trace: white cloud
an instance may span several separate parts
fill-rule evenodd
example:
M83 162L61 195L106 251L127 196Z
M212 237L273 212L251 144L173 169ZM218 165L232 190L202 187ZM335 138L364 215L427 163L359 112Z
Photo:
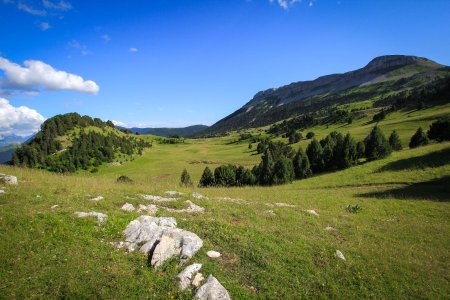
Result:
M138 51L138 49L133 47L128 50L133 53L139 52Z
M54 2L46 0L43 0L42 3L46 8L65 11L72 9L72 6L70 2L64 1L62 0L58 2Z
M21 2L20 1L17 5L17 7L18 9L26 12L33 15L42 16L44 16L48 13L44 10L36 9L29 5Z
M38 26L42 29L41 30L45 31L51 28L50 24L47 22L42 22L38 24L40 25Z
M112 120L112 122L115 126L126 127L127 129L128 125L127 124L120 121Z
M8 136L14 134L23 137L28 136L38 131L41 125L45 120L45 118L35 110L25 106L15 107L10 104L9 101L3 98L0 98L0 137Z
M67 90L91 94L97 94L99 90L99 86L94 81L88 80L86 81L80 76L55 69L51 66L41 61L33 60L28 60L24 62L24 67L11 62L4 58L0 57L0 70L3 70L6 76L6 79L0 79L0 90L2 87L12 90L16 90L35 91L41 88L48 91Z
M107 34L105 34L101 36L101 40L102 39L106 42L107 42L111 41L111 37Z

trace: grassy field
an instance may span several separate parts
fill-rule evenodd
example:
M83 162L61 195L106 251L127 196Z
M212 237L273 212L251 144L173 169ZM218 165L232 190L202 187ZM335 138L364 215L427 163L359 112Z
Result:
M0 166L0 172L15 175L19 180L19 186L0 186L6 192L0 198L0 298L122 298L189 299L191 294L178 292L175 277L181 269L173 260L157 271L147 267L147 257L138 253L127 254L109 244L123 239L122 231L128 223L140 215L119 210L124 203L147 204L136 195L142 193L162 195L166 190L177 190L185 193L185 197L169 206L182 207L187 198L206 209L205 214L176 214L160 209L157 216L175 216L180 228L196 232L204 241L204 246L191 261L203 263L203 275L214 274L235 299L368 298L410 298L449 299L450 290L450 143L435 144L411 150L406 147L410 137L419 126L426 128L438 115L450 115L450 104L420 111L398 112L392 114L379 124L386 134L396 128L406 149L381 160L367 163L339 172L324 174L283 186L232 188L182 188L178 186L180 172L186 167L196 185L205 166L215 167L223 163L237 163L251 168L261 158L248 148L248 142L232 143L237 136L209 139L187 140L186 144L162 145L156 143L141 156L121 166L103 165L95 175L84 171L67 177L42 171ZM334 130L349 132L361 141L374 125L368 117L346 125L312 128L319 138ZM95 219L76 219L74 211L98 211L110 216L104 226L95 226ZM205 252L215 249L224 255L217 260L207 259ZM115 182L119 175L126 175L134 180L134 184L119 184ZM348 204L359 204L363 209L357 214L345 211ZM189 195L193 190L208 196L210 200L196 200ZM101 195L106 198L98 202L88 201L89 195ZM347 261L342 261L335 256L336 249L342 251ZM288 203L294 207L273 207L276 202ZM319 218L305 213L307 209L317 210ZM302 141L293 147L306 146L309 141ZM337 231L325 231L326 226L333 226ZM231 201L222 197L244 200ZM271 209L276 215L267 214Z

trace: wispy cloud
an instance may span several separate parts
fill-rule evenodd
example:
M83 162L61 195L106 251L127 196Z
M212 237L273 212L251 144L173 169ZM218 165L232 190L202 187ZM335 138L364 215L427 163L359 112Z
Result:
M138 49L133 47L129 49L129 52L134 53L138 52Z
M26 12L33 15L40 16L46 16L47 14L48 13L44 10L34 8L30 5L26 4L22 2L20 2L17 4L17 8L22 11Z
M50 24L47 22L41 22L40 21L39 26L41 29L41 30L45 31L51 28Z
M54 69L53 67L41 61L33 60L26 60L23 67L4 58L0 57L0 69L4 72L5 78L0 78L0 89L4 89L13 91L34 92L38 91L41 89L48 91L68 90L90 94L97 94L99 91L99 87L93 80L84 80L81 76Z
M101 39L105 41L106 42L107 42L111 41L111 37L107 34L103 34L101 37Z
M93 53L87 49L89 48L87 46L80 43L76 40L72 40L66 45L70 48L76 49L79 50L82 55L88 55Z
M72 6L70 2L64 1L62 0L58 2L54 2L47 0L43 0L42 2L44 7L51 9L64 11L71 10L72 8Z
M282 8L286 10L287 10L293 6L302 2L302 0L269 0L270 3L276 3ZM311 0L307 1L309 7L313 6L315 2L315 0Z

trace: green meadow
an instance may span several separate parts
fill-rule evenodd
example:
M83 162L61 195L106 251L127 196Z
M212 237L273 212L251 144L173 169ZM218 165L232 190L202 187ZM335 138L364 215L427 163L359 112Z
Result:
M175 190L185 194L178 202L161 204L156 216L174 216L179 227L196 233L205 243L191 261L203 263L203 275L213 274L235 299L369 298L396 299L409 298L448 299L450 292L450 146L449 142L408 149L409 139L420 125L425 129L438 117L450 115L450 103L421 110L400 111L390 114L379 125L387 137L394 128L399 133L404 149L381 160L366 162L342 171L322 174L281 186L229 188L200 188L196 186L205 166L215 168L221 164L230 163L251 167L260 161L260 156L248 147L248 141L238 142L238 134L220 138L200 139L187 139L184 144L158 144L153 136L145 136L154 146L130 161L123 161L122 165L103 164L97 174L81 171L72 175L60 175L38 170L0 166L0 172L17 176L20 183L16 186L0 185L6 191L0 198L0 299L41 298L190 299L192 294L178 292L175 276L182 270L174 259L156 271L149 267L146 255L116 249L109 243L123 240L122 232L130 221L138 217L140 213L121 211L121 207L126 201L135 205L152 203L141 198L137 194L164 195L164 191ZM333 131L348 132L358 140L362 140L375 124L366 116L351 123L319 126L303 132L313 131L319 139ZM206 209L204 214L173 213L162 207L184 208L187 198ZM76 219L75 211L98 211L109 216L104 226L96 226L94 218ZM195 186L188 188L179 186L180 174L185 167L190 174ZM222 252L222 257L213 261L206 256L208 249ZM126 175L134 181L129 184L115 183L119 175ZM196 200L190 194L195 190L210 199ZM347 206L358 204L362 209L356 213L346 211ZM91 202L89 196L103 195L103 201ZM308 139L292 146L307 148ZM336 257L336 249L345 255L345 262ZM315 216L305 212L312 209L320 215ZM252 133L257 134L264 131L256 129ZM325 230L329 225L337 230ZM276 202L290 205L276 206Z

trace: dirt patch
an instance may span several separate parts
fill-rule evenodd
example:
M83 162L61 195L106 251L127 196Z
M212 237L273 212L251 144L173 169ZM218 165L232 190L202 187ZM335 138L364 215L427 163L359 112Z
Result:
M150 177L153 179L162 179L167 178L171 176L171 174L166 173L157 175Z

